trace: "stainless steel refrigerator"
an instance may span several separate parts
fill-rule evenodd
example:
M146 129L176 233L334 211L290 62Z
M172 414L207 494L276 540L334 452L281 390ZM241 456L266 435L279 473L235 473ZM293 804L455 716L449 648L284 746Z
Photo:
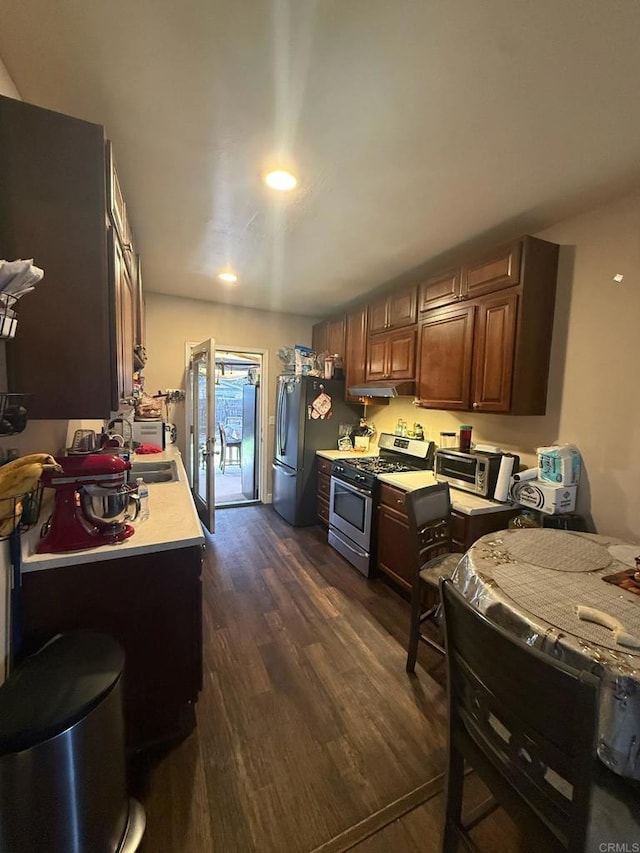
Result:
M343 380L285 374L277 378L277 388L272 497L274 508L288 522L294 526L307 526L317 523L316 450L321 449L336 449L340 424L358 425L360 407L345 403L345 384Z

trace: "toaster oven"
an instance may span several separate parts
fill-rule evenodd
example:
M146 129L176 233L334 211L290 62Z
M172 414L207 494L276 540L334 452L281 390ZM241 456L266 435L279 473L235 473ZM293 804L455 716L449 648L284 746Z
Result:
M453 449L440 449L435 452L434 472L436 479L442 482L446 482L451 486L485 498L493 499L501 461L503 454L472 451L465 452Z

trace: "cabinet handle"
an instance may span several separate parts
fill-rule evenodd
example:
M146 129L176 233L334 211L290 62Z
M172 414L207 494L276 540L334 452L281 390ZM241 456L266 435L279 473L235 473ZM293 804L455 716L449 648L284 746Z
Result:
M480 404L477 402L475 402L472 404L474 409L475 407L476 409L480 407Z
M396 499L396 503L400 505L403 505L404 503L404 499Z

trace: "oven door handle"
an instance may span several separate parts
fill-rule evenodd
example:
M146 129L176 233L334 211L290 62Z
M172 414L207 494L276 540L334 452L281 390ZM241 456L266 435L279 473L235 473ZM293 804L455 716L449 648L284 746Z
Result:
M359 488L343 480L338 477L333 476L332 478L338 485L342 486L348 490L355 492L363 496L368 498L372 498L372 493L367 490Z
M345 540L342 536L338 536L340 543L357 555L361 557L368 557L367 552L361 549L354 547Z

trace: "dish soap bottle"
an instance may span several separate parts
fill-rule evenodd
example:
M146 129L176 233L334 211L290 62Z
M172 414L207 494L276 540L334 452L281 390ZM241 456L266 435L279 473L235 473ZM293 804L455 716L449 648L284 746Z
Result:
M138 477L136 480L137 486L137 490L139 501L139 508L138 517L141 522L149 519L149 490L142 477Z

